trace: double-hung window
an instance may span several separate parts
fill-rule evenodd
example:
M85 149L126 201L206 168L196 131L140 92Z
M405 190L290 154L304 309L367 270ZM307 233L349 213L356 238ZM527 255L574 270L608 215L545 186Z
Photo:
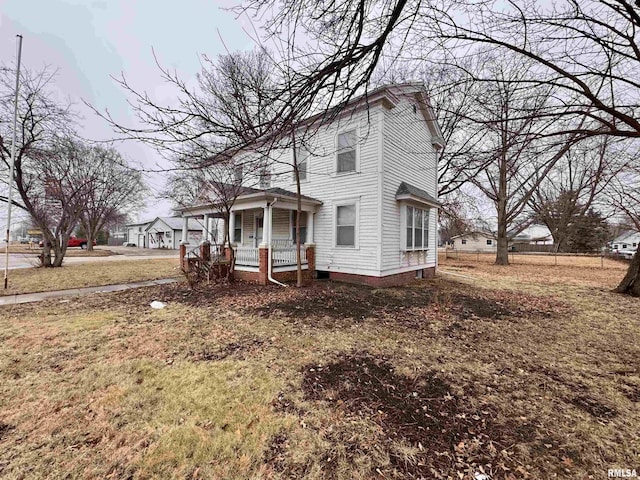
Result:
M237 212L235 215L234 231L232 232L233 238L233 243L237 244L241 244L242 242L242 213Z
M263 189L267 189L270 188L271 184L271 173L267 165L266 167L262 167L259 173L259 188Z
M405 206L405 250L424 250L428 248L429 209L423 209L410 206Z
M355 203L339 205L336 208L336 246L347 247L356 247L357 223L357 204Z
M298 148L296 154L296 160L298 168L299 176L300 181L304 181L308 179L308 174L310 154L305 148ZM293 175L293 179L295 182L295 171Z
M239 164L234 167L234 180L236 184L241 184L243 179L243 164Z
M357 143L357 134L355 129L343 132L338 135L337 144L338 150L337 157L337 173L356 172Z
M300 212L300 234L301 244L306 243L307 239L307 218L308 212ZM294 244L296 243L296 229L297 211L293 210L292 213L292 223L291 221L292 228L292 232L291 237Z

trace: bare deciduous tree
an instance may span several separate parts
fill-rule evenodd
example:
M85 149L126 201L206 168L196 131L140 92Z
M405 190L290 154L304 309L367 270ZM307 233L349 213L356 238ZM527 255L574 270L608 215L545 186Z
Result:
M140 207L142 203L146 189L141 173L127 165L125 159L112 147L95 146L85 147L85 161L82 174L90 181L81 214L80 222L87 236L87 250L93 250L93 242L100 230L109 222L119 217L124 213L131 212Z
M56 141L53 146L44 150L31 151L30 155L37 161L43 172L38 178L34 178L30 184L28 202L31 218L43 234L42 267L61 267L66 252L69 238L77 225L97 177L87 174L85 167L87 147L79 141L69 136ZM54 253L54 259L51 258L51 249Z

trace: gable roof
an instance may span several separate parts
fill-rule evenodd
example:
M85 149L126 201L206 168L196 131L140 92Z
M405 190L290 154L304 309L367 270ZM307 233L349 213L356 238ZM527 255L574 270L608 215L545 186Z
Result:
M351 99L345 104L341 104L305 118L299 121L296 128L308 125L321 125L332 122L337 118L344 115L353 115L364 106L368 107L376 103L380 103L389 109L394 108L399 102L401 95L412 96L416 99L431 135L433 145L439 149L444 148L445 140L432 107L424 84L420 82L389 84L377 87ZM251 146L269 144L279 137L270 134L244 145L232 145L205 160L213 161L218 158L228 160L237 154L254 150Z
M474 236L474 237L479 235L485 237L494 239L498 239L496 235L490 232L488 232L476 230L476 231L465 232L465 233L451 237L451 239L453 239L470 236Z
M173 216L175 217L157 217L152 221L148 225L145 230L147 231L159 220L163 222L170 228L173 230L182 230L183 224L183 217ZM191 217L188 221L188 230L202 230L202 225L195 219Z
M396 193L396 200L404 200L411 199L421 201L436 207L438 207L442 205L438 200L425 191L419 188L409 184L403 181L400 184Z
M273 198L296 199L297 197L296 193L282 188L276 187L265 189L259 189L241 186L243 187L239 187L239 194L236 198L234 203L237 204L245 200L266 199ZM204 207L210 207L215 205L215 202L208 202L198 204L190 205L174 210L180 212L186 212ZM322 205L323 202L317 199L305 195L301 195L301 198L304 202L318 205Z
M631 239L631 240L635 239L640 238L640 232L635 232L637 231L629 230L631 231L626 231L622 233L617 237L613 240L612 239L611 243L619 243L624 242Z

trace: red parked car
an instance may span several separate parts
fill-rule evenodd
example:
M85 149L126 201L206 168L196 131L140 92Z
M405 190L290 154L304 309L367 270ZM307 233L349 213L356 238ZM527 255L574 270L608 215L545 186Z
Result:
M85 249L87 248L88 240L84 238L78 238L74 236L70 236L68 244L68 247L80 247L81 249ZM43 241L39 241L39 246L42 247L43 245ZM93 243L94 247L96 245L96 241L94 238Z

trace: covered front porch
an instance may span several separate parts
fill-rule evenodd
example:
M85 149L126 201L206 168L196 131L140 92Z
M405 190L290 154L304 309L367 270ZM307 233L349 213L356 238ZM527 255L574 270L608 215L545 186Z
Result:
M208 251L205 256L223 261L230 258L230 248L234 251L236 277L265 284L270 280L277 278L289 279L288 272L295 272L297 267L296 240L296 216L297 203L294 194L264 191L260 191L256 194L246 195L238 198L232 207L229 219L229 232L230 242L224 242L225 220L214 205L192 207L183 211L184 225L191 219L195 218L202 226L202 240L201 245L182 244L181 256L200 255L203 245L207 245ZM314 253L314 219L316 211L321 203L317 200L305 197L302 202L300 221L301 259L302 268L309 272L308 277L315 270Z

